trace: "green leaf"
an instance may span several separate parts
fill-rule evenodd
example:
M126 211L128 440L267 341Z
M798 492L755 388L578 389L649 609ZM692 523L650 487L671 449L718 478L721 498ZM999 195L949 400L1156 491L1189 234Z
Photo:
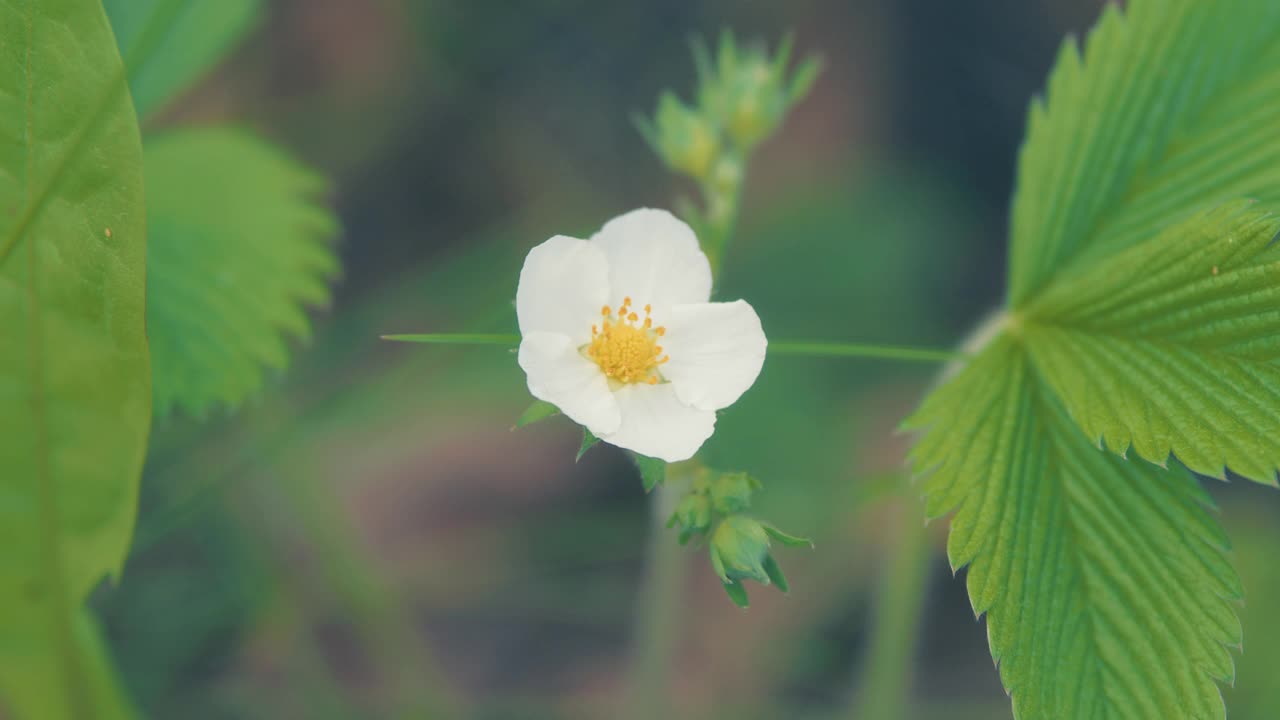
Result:
M103 0L129 71L129 80L138 115L143 118L158 110L200 79L222 60L255 25L260 11L260 0Z
M133 530L138 483L150 425L150 378L144 319L145 227L141 149L136 118L126 90L124 69L103 10L96 0L0 3L0 28L4 28L0 68L0 339L0 547L0 694L18 703L36 667L46 668L43 687L57 688L35 718L84 718L101 679L77 634L78 613L87 595L106 575L119 575Z
M635 453L629 453L636 465L641 475L644 490L647 494L664 482L667 463L659 459L652 458Z
M1257 481L1275 485L1280 459L1280 315L1280 258L1273 243L1280 221L1238 202L1194 217L1116 255L1096 269L1056 279L1027 306L1017 329L1041 372L1087 436L1122 456L1131 448L1142 458L1164 466L1171 455L1196 472L1224 478L1224 467Z
M1129 462L1091 447L1016 341L1002 335L962 372L933 393L908 425L923 432L911 455L916 469L925 476L930 517L954 513L947 552L953 568L968 566L967 586L975 612L987 616L989 642L1003 682L1012 697L1016 718L1222 718L1226 715L1216 681L1230 682L1234 663L1226 647L1241 644L1240 628L1231 601L1241 596L1240 584L1226 557L1227 539L1208 511L1209 497L1184 469L1164 470L1146 463Z
M97 720L129 720L139 716L124 693L100 627L84 608L74 614L73 640L88 681L82 691L93 711L87 716L82 708L73 713L68 711L67 689L63 681L56 657L50 652L24 656L24 662L8 664L0 688L0 705L12 712L14 717L41 720L67 717L76 720L89 716Z
M1008 310L991 345L969 368L930 396L913 423L930 428L913 451L917 468L930 475L930 514L956 511L949 548L954 565L972 563L968 582L976 610L989 613L992 650L1019 715L1027 717L1224 717L1221 696L1211 680L1230 680L1233 662L1221 645L1239 643L1238 623L1224 599L1239 597L1239 584L1223 555L1226 540L1202 507L1208 500L1183 469L1161 470L1171 457L1198 472L1222 476L1225 468L1273 485L1280 462L1280 351L1280 311L1277 301L1277 221L1233 199L1249 197L1280 208L1280 6L1271 0L1131 0L1124 10L1109 4L1081 54L1073 40L1065 43L1048 84L1047 100L1032 104L1012 215ZM1120 459L1131 449L1147 462Z
M1065 42L1048 82L1046 98L1032 103L1012 213L1010 301L1016 308L1065 267L1078 267L1152 237L1156 232L1201 210L1234 198L1252 197L1269 204L1280 200L1280 39L1280 4L1270 0L1131 0L1125 10L1109 2L1081 54L1074 39Z
M148 323L152 349L156 414L162 417L176 407L199 417L218 405L234 407L262 387L265 369L281 370L288 364L288 337L308 337L309 324L305 308L329 302L328 280L336 274L337 264L330 241L337 229L334 215L317 201L327 183L273 147L243 133L226 129L172 131L148 140L145 151L151 241L148 253Z
M517 420L514 427L521 428L551 417L560 415L560 410L553 404L540 400L536 400L527 408Z
M575 462L579 462L588 451L601 441L588 429L583 427L583 438L579 449L575 457Z

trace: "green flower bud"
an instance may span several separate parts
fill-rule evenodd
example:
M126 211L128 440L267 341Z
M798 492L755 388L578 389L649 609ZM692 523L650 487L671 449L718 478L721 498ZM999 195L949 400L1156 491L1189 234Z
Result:
M739 64L736 76L727 79L727 116L725 120L726 130L737 146L743 149L750 149L773 133L781 123L789 107L787 93L783 92L780 78L766 57L754 53L749 59Z
M783 533L775 528L743 515L731 515L720 522L713 533L710 544L711 563L730 597L740 607L748 607L748 599L742 580L751 579L765 585L773 584L785 593L789 588L786 578L770 552L770 539L776 540L786 545L811 544L808 540Z
M717 574L726 585L736 580L752 579L763 584L770 584L770 579L763 565L769 556L769 537L764 528L758 521L744 515L732 515L721 521L711 537L711 551L712 563Z
M719 50L714 62L703 44L695 43L694 52L700 80L699 101L704 113L719 120L726 133L740 152L748 152L776 131L793 105L808 92L819 70L819 63L813 58L806 60L789 77L788 68L791 60L792 38L787 36L772 58L760 47L739 50L731 33L725 33L721 38Z
M744 472L722 474L715 478L711 485L710 492L713 505L716 511L722 514L729 515L749 510L753 494L762 487L760 481L748 475Z
M710 527L712 515L712 503L706 494L691 493L685 495L678 504L667 524L668 529L679 523L680 527L679 542L684 546L691 537L697 534L706 532Z
M698 179L706 177L720 151L720 134L717 126L703 115L686 105L670 92L664 92L660 98L653 124L645 131L657 151L667 165L672 169Z

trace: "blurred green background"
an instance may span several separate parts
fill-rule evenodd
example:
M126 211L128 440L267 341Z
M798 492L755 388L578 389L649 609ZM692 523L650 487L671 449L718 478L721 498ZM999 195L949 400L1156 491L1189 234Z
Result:
M695 80L687 40L725 28L772 43L794 29L799 53L821 53L826 71L779 136L756 155L724 280L724 295L752 301L771 337L951 346L1001 301L1008 202L1027 103L1043 81L1062 36L1090 26L1101 0L650 1L277 0L267 4L254 33L215 74L158 115L156 126L233 122L256 130L332 178L345 271L308 344L250 407L200 421L170 418L153 435L135 547L121 584L94 597L127 685L146 712L157 718L613 718L663 702L631 698L649 526L640 480L621 452L602 445L575 465L576 429L561 419L510 432L529 399L513 356L501 349L396 346L376 340L388 332L514 331L514 284L526 250L555 233L586 236L612 216L639 206L667 207L689 188L666 173L631 125L632 112L649 112L664 87L689 97ZM662 664L670 684L670 718L1006 718L1012 715L962 586L944 561L944 522L920 531L922 514L901 474L906 441L894 429L930 383L936 367L776 356L749 395L723 415L705 456L719 467L746 469L766 481L757 513L816 542L816 550L778 552L793 586L789 596L751 585L752 608L741 612L726 599L701 551L689 550ZM1280 569L1268 552L1280 541L1280 502L1252 483L1214 484L1249 596L1237 687L1225 693L1233 719L1280 717L1280 623L1266 611L1280 600ZM882 705L900 687L910 700Z

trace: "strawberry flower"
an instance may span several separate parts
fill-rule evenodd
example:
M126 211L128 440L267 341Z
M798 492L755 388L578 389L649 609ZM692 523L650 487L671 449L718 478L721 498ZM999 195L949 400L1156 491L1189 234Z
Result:
M520 275L516 304L521 340L518 357L532 395L551 404L605 442L671 463L691 458L714 431L716 411L731 405L757 380L768 345L757 314L745 300L711 303L712 269L691 228L664 210L639 209L611 220L588 241L559 235L530 250Z

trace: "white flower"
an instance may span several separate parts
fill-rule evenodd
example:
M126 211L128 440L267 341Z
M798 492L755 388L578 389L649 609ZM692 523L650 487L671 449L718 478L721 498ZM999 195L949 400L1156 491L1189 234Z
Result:
M671 463L691 458L715 429L716 411L732 404L753 384L763 366L767 343L758 315L746 301L710 303L712 272L691 228L664 210L639 209L613 219L588 241L557 235L531 250L521 272L516 302L520 333L519 361L533 396L557 406L563 413L608 443Z

